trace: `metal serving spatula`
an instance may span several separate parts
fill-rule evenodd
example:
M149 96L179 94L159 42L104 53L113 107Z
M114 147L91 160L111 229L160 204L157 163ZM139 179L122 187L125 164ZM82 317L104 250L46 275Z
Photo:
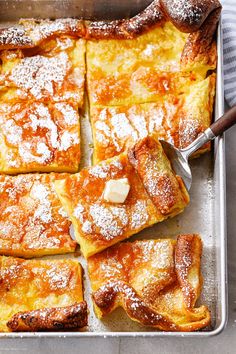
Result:
M202 146L209 141L215 138L220 135L236 123L236 106L234 106L208 128L194 141L186 148L182 149L178 149L171 144L167 142L162 140L160 141L166 154L169 159L176 174L180 176L183 180L188 191L190 189L192 182L192 175L190 167L188 161L189 157Z

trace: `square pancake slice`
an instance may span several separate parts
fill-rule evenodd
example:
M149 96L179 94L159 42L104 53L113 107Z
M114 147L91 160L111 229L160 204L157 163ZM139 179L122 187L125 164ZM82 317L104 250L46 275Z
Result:
M70 21L42 21L26 20L21 22L21 26L26 27L35 40L29 47L23 48L19 44L22 38L15 38L15 44L9 49L0 42L0 172L11 174L31 172L78 172L80 157L80 122L78 109L83 107L85 66L85 40L76 35L76 22L70 25Z
M210 314L208 308L203 305L196 306L196 302L200 296L202 284L202 278L200 264L202 249L201 238L197 235L189 234L178 236L176 241L168 238L151 240L139 240L131 243L127 242L118 244L88 259L88 267L95 313L100 318L110 313L118 307L123 307L130 319L143 325L166 331L194 331L205 327L210 324Z
M67 101L77 107L83 107L85 66L85 40L77 35L76 31L71 28L72 24L76 25L76 20L72 20L71 25L69 27L70 19L67 19L67 23L65 20L49 21L21 20L22 31L29 31L34 38L34 42L29 47L23 48L19 45L22 38L20 34L15 38L15 42L10 49L6 49L6 45L0 41L0 57L1 61L0 70L0 90L1 98L6 100L11 99L15 100L27 98L27 100L43 100L49 102ZM17 34L17 30L15 33L11 27L7 30ZM61 31L57 30L61 26Z
M166 140L173 144L178 148L184 148L194 141L198 135L208 128L211 122L211 118L213 106L215 81L215 75L213 74L206 79L191 85L188 92L177 97L171 94L164 100L148 103L105 107L91 106L90 111L94 142L94 152L93 159L94 163L110 158L119 154L124 151L137 141L148 135L154 135L160 139ZM203 153L210 148L210 143L198 150L197 154Z
M160 222L183 211L190 199L181 178L175 175L160 143L152 138L148 137L135 144L132 148L116 157L102 162L95 166L83 169L80 173L70 176L63 180L55 181L56 191L73 224L75 231L75 235L84 256L88 257L130 236L155 223ZM108 182L116 183L124 178L128 180L130 190L124 202L120 203L108 201L103 195Z
M0 175L0 255L6 255L17 256L26 258L54 254L62 254L75 251L76 246L76 242L71 239L70 232L71 224L54 189L54 180L65 178L67 174L52 174L29 174L13 176Z
M4 332L13 331L63 330L68 328L79 328L87 325L87 309L86 302L83 301L82 268L80 264L75 260L23 260L18 258L8 257L0 257L0 278L1 282L0 293L0 331Z
M208 71L215 68L215 62L211 65L196 63L192 62L190 68L181 65L181 56L189 35L179 31L171 22L167 22L157 26L136 38L127 40L113 39L89 40L87 44L87 73L88 89L90 104L103 106L126 105L134 103L144 103L156 101L158 99L173 93L177 95L185 91L192 82L196 82L205 78Z
M13 174L33 172L77 172L79 167L80 157L80 127L78 111L70 104L66 102L48 103L37 101L30 101L26 100L17 102L0 102L0 173Z

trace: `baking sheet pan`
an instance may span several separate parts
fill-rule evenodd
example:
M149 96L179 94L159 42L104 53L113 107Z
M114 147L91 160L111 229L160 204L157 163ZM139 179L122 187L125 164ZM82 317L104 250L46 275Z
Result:
M173 237L181 233L199 233L203 241L202 271L204 278L204 283L201 297L199 303L205 304L209 307L212 317L212 322L211 326L199 332L185 333L160 332L137 324L130 320L122 309L118 309L101 321L96 318L93 309L90 295L91 291L88 279L86 262L82 256L78 258L85 270L85 299L88 303L90 312L89 319L89 326L87 330L68 332L0 333L0 337L51 337L124 336L167 336L174 337L178 336L187 337L211 336L220 333L226 324L227 312L227 285L226 262L226 225L225 182L225 162L224 135L215 140L212 151L191 162L193 177L193 183L190 193L191 203L183 213L176 217L145 230L130 239ZM69 16L91 18L108 18L121 16L125 17L137 12L151 1L110 1L106 0L94 1L65 1L40 1L34 6L35 1L22 0L18 1L12 1L0 0L0 22L3 27L19 17L47 17L52 14L56 17L65 17ZM221 25L219 25L217 37L218 49L217 90L215 108L215 119L222 115L224 110L223 89L222 58ZM86 112L81 120L83 160L81 166L91 164L92 144L92 137L89 118ZM76 256L56 256L59 258ZM108 12L103 12L105 8L109 8Z

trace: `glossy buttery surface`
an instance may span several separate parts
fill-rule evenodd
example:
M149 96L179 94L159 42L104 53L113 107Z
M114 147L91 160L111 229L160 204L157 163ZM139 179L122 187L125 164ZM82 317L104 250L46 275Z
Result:
M79 174L71 175L60 181L55 181L55 187L58 195L73 224L77 240L81 246L81 250L84 256L88 257L136 233L149 226L181 213L189 202L189 197L181 179L175 175L165 154L160 143L151 138L146 138L135 145L133 154L136 160L132 162L129 156L130 152L122 154L112 159L102 162L96 166L84 169ZM122 178L127 178L130 185L130 191L124 203L118 205L114 203L110 203L105 201L103 195L106 182L111 179L119 179Z
M26 172L36 172L65 171L74 172L78 170L80 158L80 126L78 109L83 105L85 64L84 58L85 48L85 40L58 33L56 37L41 41L38 46L31 48L17 48L17 43L14 49L0 51L0 72L0 172L11 174ZM37 38L42 38L44 31L40 32L39 26L33 21L22 21L26 27L30 26L39 31L33 34ZM43 28L46 32L50 28L46 23Z
M0 331L7 331L10 329L5 325L15 314L21 311L30 311L38 309L57 307L64 307L73 305L83 300L82 283L82 272L78 261L72 260L30 260L26 261L22 259L9 257L0 257L0 268L1 284L0 295ZM45 328L46 322L42 315L37 314L41 319L41 323L42 329Z
M210 323L210 314L206 306L195 307L196 301L201 291L202 281L200 261L202 246L200 238L196 235L179 235L176 241L170 239L160 240L144 240L122 243L89 258L88 265L93 293L93 299L96 313L99 317L103 317L119 306L123 307L129 317L139 323L163 330L176 331L183 331L196 330L206 326Z
M155 135L170 142L181 148L185 147L190 143L204 130L210 125L215 91L215 74L208 76L208 71L216 68L216 51L214 41L210 52L201 58L197 58L189 63L182 60L182 53L189 34L180 32L169 21L163 24L132 40L108 40L88 41L86 54L87 62L87 77L91 119L94 139L94 163L119 154L139 139L151 134ZM210 144L202 148L201 152L208 151Z
M14 176L0 175L0 193L1 197L0 208L0 254L5 255L18 256L26 258L31 257L37 257L49 254L57 254L71 252L75 251L76 243L71 239L70 232L71 223L61 204L59 199L55 192L54 185L55 180L65 178L67 174L50 173L52 174L29 174Z

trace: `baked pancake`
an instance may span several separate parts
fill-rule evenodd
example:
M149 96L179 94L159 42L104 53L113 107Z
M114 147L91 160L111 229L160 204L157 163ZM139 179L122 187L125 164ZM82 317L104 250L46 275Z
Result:
M67 172L78 172L80 157L80 126L78 108L83 107L85 66L85 39L79 38L80 30L76 31L78 20L68 20L46 21L22 20L20 29L14 32L14 28L5 30L0 37L0 137L0 172L11 174L26 172L48 172L52 171ZM21 44L28 32L35 41L28 47ZM3 40L9 31L14 33L10 43ZM23 31L22 37L18 32Z
M19 24L13 27L5 28L0 28L0 42L1 48L6 49L16 49L14 48L26 49L39 46L46 40L69 35L72 37L85 37L85 29L83 21L75 19L67 18L52 20L47 19L43 20L35 19L20 19Z
M95 106L91 106L90 111L94 142L94 152L93 159L94 163L110 158L119 154L124 151L138 140L148 135L154 135L160 139L166 140L172 143L179 148L183 148L187 146L202 132L210 126L214 97L215 79L215 75L213 74L207 78L192 85L189 89L188 93L180 95L177 97L173 94L169 94L166 99L150 103L135 104L124 106L101 107ZM204 152L210 149L210 144L207 144L196 153L198 154Z
M83 107L85 65L84 61L85 49L85 41L82 39L75 39L68 36L65 37L48 40L39 47L30 49L21 50L17 49L7 50L1 50L0 44L1 72L0 81L1 85L0 96L2 100L6 101L31 100L38 100L44 102L61 102L65 101L77 107Z
M12 27L0 30L0 39L1 77L1 95L5 99L12 99L42 100L49 102L54 102L65 101L78 107L82 107L84 94L85 58L85 40L80 36L83 34L81 21L70 19L59 19L54 21L44 20L25 19L20 21L17 27ZM23 47L22 43L27 38L27 32L33 39L31 45Z
M175 175L160 143L152 138L148 137L135 144L129 151L116 157L102 162L95 166L83 169L80 173L68 176L66 179L55 181L56 191L73 224L75 231L75 235L84 256L88 257L136 233L149 226L180 213L185 208L189 201L189 197L181 178ZM129 185L129 191L124 201L120 202L111 199L107 201L106 191L109 184L118 185L125 180ZM118 187L112 193L118 193L126 187Z
M82 267L76 260L23 260L18 258L8 257L0 257L0 276L1 282L0 295L0 331L4 332L11 331L59 330L70 328L77 328L87 326L87 309L86 302L83 301L82 272Z
M64 179L67 174L52 174L29 174L13 176L0 175L0 255L6 255L17 256L26 258L31 257L37 257L50 254L61 254L75 251L76 243L70 238L70 231L71 223L56 194L54 188L54 181L60 179Z
M177 30L172 23L168 22L134 39L128 40L117 40L113 39L93 41L88 41L87 48L87 74L89 98L90 103L103 106L124 105L135 103L143 103L152 102L171 94L178 95L187 91L192 82L197 82L205 78L207 71L215 69L216 61L215 59L211 65L202 65L201 69L197 64L197 70L194 70L194 63L192 63L191 70L187 70L181 63L181 57L188 34L182 32Z
M53 171L62 172L74 172L78 171L80 158L80 136L79 115L76 109L70 104L65 102L51 103L47 104L37 101L26 101L14 102L2 102L0 105L0 173L13 174L31 172L49 172Z
M121 306L132 320L136 321L143 325L166 331L194 331L205 327L210 324L210 313L206 306L196 307L196 302L201 292L202 278L200 267L200 261L202 250L202 245L200 237L196 235L179 235L176 241L171 239L145 240L121 243L89 258L88 263L89 275L91 282L95 314L100 318Z
M215 88L214 74L210 80L208 76L216 69L216 44L214 38L214 34L220 14L221 7L218 1L189 1L184 2L158 1L153 1L150 6L140 14L128 20L106 21L91 22L88 26L87 61L87 82L94 139L95 143L94 158L95 163L105 158L109 158L127 149L127 144L132 143L142 136L155 133L159 137L172 142L178 147L184 147L193 141L202 131L210 125L213 108ZM153 129L148 129L149 120L160 123ZM210 149L210 143L202 149L198 151L197 155ZM194 110L188 103L193 100Z
M0 30L0 105L4 110L0 123L0 172L12 174L27 172L78 172L80 156L80 137L78 108L83 107L84 79L86 70L92 122L99 119L96 109L117 106L122 110L133 105L166 103L173 100L178 102L188 98L189 92L199 85L204 87L206 76L216 68L216 50L214 35L221 8L217 0L203 2L199 0L193 2L189 0L181 8L178 2L174 5L168 0L155 0L143 12L128 20L88 22L73 19L43 20L21 20L17 26ZM193 137L200 133L202 124L195 119L193 125L188 118L189 112L184 110L182 114L180 132L176 132L179 122L173 118L172 134L187 142L192 142L193 138L189 139L188 131L193 131ZM215 85L212 79L205 96L209 99L208 109L204 108L204 116L211 115ZM115 148L118 153L124 150L119 146L125 144L121 140ZM95 162L100 161L100 151L95 151ZM59 110L62 117L58 118L58 109L55 105L64 106ZM111 130L110 136L115 135L115 131ZM37 111L35 119L32 109ZM97 131L95 127L94 135L96 140ZM161 128L157 135L162 136ZM85 68L85 50L87 59ZM134 125L139 125L138 118ZM209 125L207 118L204 124ZM204 148L199 153L208 149Z
M117 40L113 39L93 41L93 40L87 42L87 73L89 100L91 104L102 105L123 105L133 103L149 102L155 100L156 96L164 95L168 90L175 91L182 91L186 81L196 80L196 76L192 77L187 74L183 77L179 76L180 64L180 57L187 35L177 30L171 23L167 23L162 26L156 28L134 39L128 40ZM176 75L179 80L176 80Z
M222 7L218 0L189 0L153 0L150 5L137 15L131 18L112 21L94 21L85 23L86 29L86 38L91 39L133 39L145 33L149 30L162 25L169 21L181 32L190 34L184 48L184 55L188 52L188 56L190 61L194 58L210 60L204 56L205 52L210 48L212 41L219 19ZM190 46L192 46L191 50L190 52Z

